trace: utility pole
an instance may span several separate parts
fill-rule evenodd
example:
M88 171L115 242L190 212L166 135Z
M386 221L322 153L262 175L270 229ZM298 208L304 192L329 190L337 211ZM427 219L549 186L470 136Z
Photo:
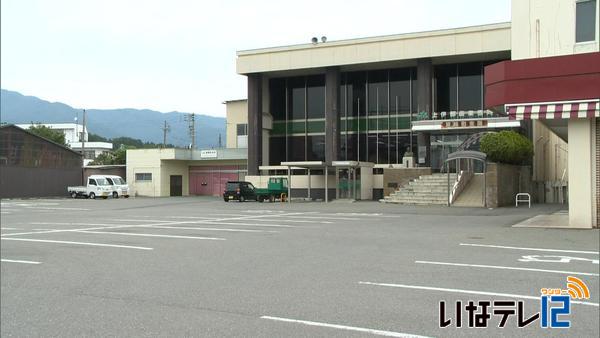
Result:
M164 127L162 128L163 132L163 147L166 147L166 141L167 133L170 132L170 126L168 125L166 119L164 122Z
M221 133L219 133L218 138L218 148L222 148L222 146Z
M85 136L86 116L86 111L87 110L83 109L83 130L81 135L82 149L82 184L86 186L85 177L85 168L84 170L85 164Z
M83 130L81 135L82 149L82 153L84 161L85 161L85 139L86 115L86 111L87 110L83 109Z
M191 141L191 149L195 149L196 148L195 131L195 116L192 112L186 116L186 121L188 121L188 128L189 134Z

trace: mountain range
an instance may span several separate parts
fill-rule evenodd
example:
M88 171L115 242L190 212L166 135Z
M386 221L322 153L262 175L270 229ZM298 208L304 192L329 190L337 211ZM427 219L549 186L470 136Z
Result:
M86 109L86 123L88 132L108 138L120 137L124 136L139 139L145 142L163 143L164 120L171 129L167 135L167 142L178 146L185 147L191 143L187 118L188 113L178 112L172 112L164 113L157 111L145 109L129 109ZM33 96L26 96L14 91L1 89L0 102L0 122L12 124L23 123L73 123L76 117L82 122L82 109L76 109L64 103L56 102L49 102ZM195 114L196 143L198 148L209 148L218 146L220 133L223 146L226 138L225 132L226 126L225 118L215 117L199 114Z

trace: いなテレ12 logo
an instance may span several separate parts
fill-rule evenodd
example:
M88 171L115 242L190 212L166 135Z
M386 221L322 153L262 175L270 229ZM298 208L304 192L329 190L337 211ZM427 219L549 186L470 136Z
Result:
M541 294L541 328L569 328L571 324L570 320L558 318L561 315L571 315L571 299L590 299L590 294L589 289L585 283L579 278L572 276L567 276L567 289L553 288L543 288L540 290Z

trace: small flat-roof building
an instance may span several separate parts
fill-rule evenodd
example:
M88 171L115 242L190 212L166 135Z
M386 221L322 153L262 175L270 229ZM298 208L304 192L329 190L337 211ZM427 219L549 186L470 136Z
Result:
M246 100L233 100L224 102L226 109L226 147L209 149L159 148L155 149L133 149L127 150L126 159L126 179L134 196L151 196L155 197L200 195L207 196L218 196L223 193L226 182L230 180L244 180L247 173L247 115Z

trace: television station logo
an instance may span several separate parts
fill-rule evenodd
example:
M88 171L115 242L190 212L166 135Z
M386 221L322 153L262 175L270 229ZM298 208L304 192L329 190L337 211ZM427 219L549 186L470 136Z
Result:
M504 300L480 300L476 302L471 300L465 303L463 313L463 304L462 300L456 301L454 308L455 317L451 318L446 317L447 306L445 301L440 301L440 311L439 324L442 329L453 325L458 328L464 327L473 328L487 328L492 315L500 318L498 328L504 328L512 315L517 317L516 324L517 328L523 328L540 319L540 328L571 328L571 322L567 317L572 314L571 305L572 300L582 300L590 298L589 288L579 277L568 276L566 280L566 288L540 288L540 311L532 314L525 313L524 306L524 301ZM462 316L466 313L465 320Z

